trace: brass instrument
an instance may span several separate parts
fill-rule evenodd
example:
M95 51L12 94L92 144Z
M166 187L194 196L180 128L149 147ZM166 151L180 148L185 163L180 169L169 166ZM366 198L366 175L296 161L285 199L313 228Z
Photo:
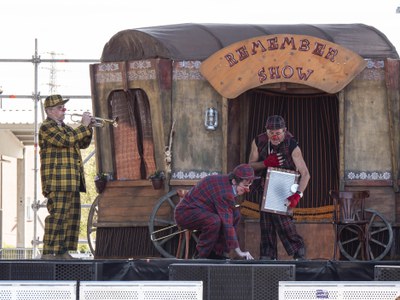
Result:
M150 236L151 241L158 241L163 240L188 231L188 229L180 229L177 224L173 224L173 225L168 226L152 232ZM164 230L173 231L175 232L168 233L168 232L164 235L162 235ZM193 233L197 232L197 230L192 230ZM156 234L159 234L157 237Z
M114 119L109 119L97 117L92 117L92 121L91 125L95 127L104 127L107 123L113 125L111 126L117 127L118 125L118 117ZM76 122L80 122L77 120L75 120L72 118L77 117L81 117L84 115L78 114L66 114L64 115L69 115L71 119L71 121Z

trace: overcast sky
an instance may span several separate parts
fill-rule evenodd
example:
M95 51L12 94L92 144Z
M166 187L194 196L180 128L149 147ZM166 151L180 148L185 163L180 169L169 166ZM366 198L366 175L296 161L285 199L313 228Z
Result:
M1 42L0 59L30 59L35 52L35 38L38 42L38 51L41 58L50 58L50 53L56 53L56 58L83 59L99 59L104 45L113 35L122 30L134 28L183 23L237 23L260 24L292 24L303 23L308 24L363 23L377 28L385 34L400 53L400 14L396 14L396 9L400 4L400 0L363 1L351 0L322 1L306 0L301 1L287 0L272 1L260 0L247 1L229 0L204 0L200 1L164 0L143 1L133 0L61 0L1 0L0 29ZM34 91L33 66L29 63L0 63L0 85L6 94L30 94ZM57 64L57 81L60 93L90 94L90 89L88 67L61 65ZM39 75L39 89L43 95L49 92L49 64L40 64Z

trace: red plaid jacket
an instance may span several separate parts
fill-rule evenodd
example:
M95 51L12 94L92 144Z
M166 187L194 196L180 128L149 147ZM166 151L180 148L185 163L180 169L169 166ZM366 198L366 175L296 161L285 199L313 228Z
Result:
M235 219L237 222L240 218L240 213L239 208L236 207L236 196L233 191L233 187L229 181L229 175L212 175L204 178L200 181L188 192L176 207L175 212L175 219L178 225L183 228L187 228L186 224L191 223L192 214L195 214L197 218L203 218L206 222L209 212L219 216L222 224L221 232L223 233L226 243L227 249L234 249L240 246L238 240L235 225ZM201 230L201 228L192 228L194 229Z

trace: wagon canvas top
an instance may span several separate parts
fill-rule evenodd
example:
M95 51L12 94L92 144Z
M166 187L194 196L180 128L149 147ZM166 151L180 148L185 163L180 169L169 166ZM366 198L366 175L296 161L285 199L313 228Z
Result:
M114 35L104 47L101 59L102 62L121 61L155 58L166 58L176 60L204 60L217 51L236 42L258 36L280 34L297 34L317 37L340 45L353 51L364 58L379 59L391 58L396 59L400 58L395 48L385 35L374 27L363 24L305 24L283 25L241 24L200 24L188 23L182 24L148 27L124 30Z

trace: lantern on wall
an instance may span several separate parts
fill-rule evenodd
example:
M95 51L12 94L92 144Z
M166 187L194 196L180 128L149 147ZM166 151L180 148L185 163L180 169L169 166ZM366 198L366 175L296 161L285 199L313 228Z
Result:
M209 130L216 130L216 129L218 125L218 114L217 110L213 107L209 108L207 108L205 112L205 122L204 124L206 129Z

